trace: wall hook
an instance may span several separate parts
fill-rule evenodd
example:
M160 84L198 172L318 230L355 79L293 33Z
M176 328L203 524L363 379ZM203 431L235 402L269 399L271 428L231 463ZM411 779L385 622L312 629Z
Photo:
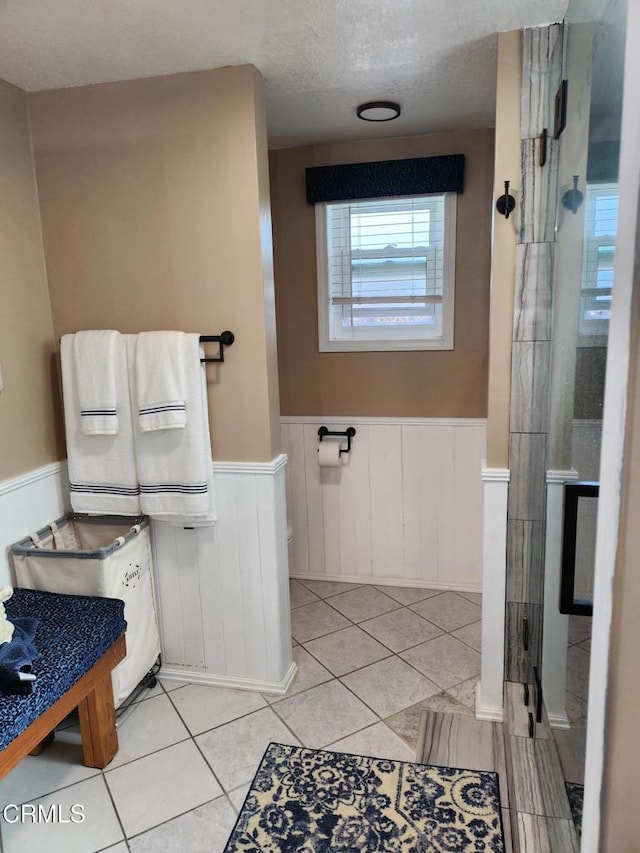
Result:
M505 219L508 219L510 214L516 207L516 202L514 197L509 194L509 189L510 181L504 181L505 193L496 200L496 209L500 214L505 216Z
M583 193L577 189L579 177L578 175L573 175L573 188L566 191L562 197L562 205L573 213L576 214L584 199Z

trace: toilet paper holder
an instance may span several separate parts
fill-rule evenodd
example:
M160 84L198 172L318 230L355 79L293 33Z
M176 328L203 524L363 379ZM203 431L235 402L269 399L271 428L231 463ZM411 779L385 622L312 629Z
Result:
M344 453L349 453L351 449L351 440L356 434L356 429L353 427L349 427L344 431L331 431L325 426L321 426L318 430L319 441L322 442L323 438L327 436L332 436L345 437L347 440L347 448L340 448L340 456Z

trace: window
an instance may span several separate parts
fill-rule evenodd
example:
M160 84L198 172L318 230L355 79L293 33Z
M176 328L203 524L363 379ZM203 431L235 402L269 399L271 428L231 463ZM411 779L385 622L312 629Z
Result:
M615 241L617 229L618 205L618 183L593 183L587 185L586 192L580 314L580 336L606 336L610 317L614 267Z
M445 349L453 349L453 316L454 302L456 193L316 204L318 268L319 351Z

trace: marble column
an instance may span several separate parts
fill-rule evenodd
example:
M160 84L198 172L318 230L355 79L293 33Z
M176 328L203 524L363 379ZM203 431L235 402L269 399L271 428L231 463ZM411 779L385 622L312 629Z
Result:
M562 25L523 30L523 79L521 109L521 189L518 208L517 246L512 357L512 383L510 425L510 478L507 517L507 558L505 662L505 678L509 681L533 681L533 666L539 666L541 642L546 473L549 414L549 380L552 326L552 299L559 142L553 139L555 95L562 78ZM546 163L540 166L540 136L545 128L548 132Z

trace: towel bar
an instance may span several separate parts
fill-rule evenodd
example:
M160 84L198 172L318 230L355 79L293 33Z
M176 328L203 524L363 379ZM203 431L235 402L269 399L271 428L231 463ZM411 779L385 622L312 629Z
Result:
M200 359L201 363L224 363L224 346L230 346L234 343L235 337L233 332L226 330L219 335L207 336L200 336L200 342L203 343L215 342L219 343L219 353L217 357L206 357Z
M232 345L235 340L235 336L233 332L226 330L219 335L203 335L199 337L200 343L219 343L219 353L217 357L206 357L200 359L201 363L224 363L224 347ZM58 338L59 345L62 338Z

